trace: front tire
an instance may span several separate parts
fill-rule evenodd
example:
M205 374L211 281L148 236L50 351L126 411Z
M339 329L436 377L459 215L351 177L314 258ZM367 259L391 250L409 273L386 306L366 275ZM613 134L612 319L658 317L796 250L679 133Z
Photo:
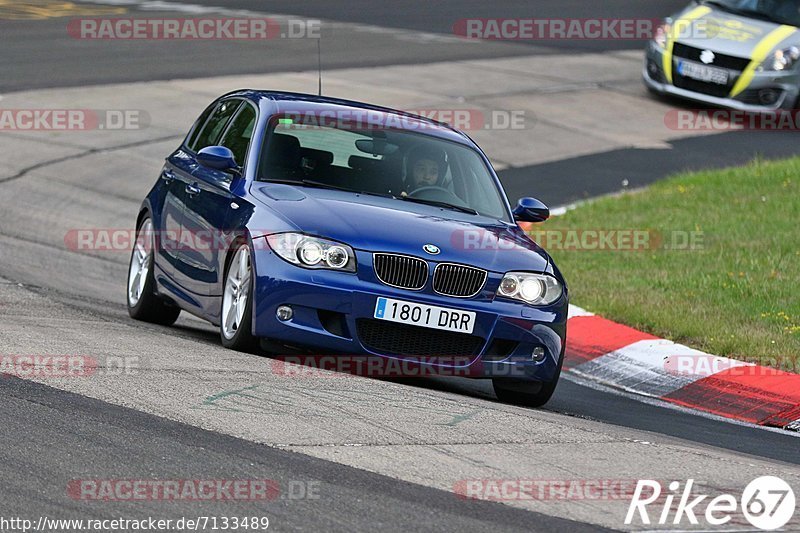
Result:
M154 268L155 243L152 222L149 217L144 219L137 230L136 239L128 271L127 298L126 298L129 315L136 320L162 325L171 325L176 321L181 311L178 307L169 304L158 296L155 289Z
M532 407L536 408L544 406L551 398L557 385L557 381L545 383L541 382L529 382L513 381L498 379L493 379L493 386L496 396L501 402L528 407Z
M536 408L541 407L548 403L555 391L559 381L564 359L563 351L561 356L555 375L551 381L547 382L537 382L496 378L492 380L494 390L497 397L501 402L523 406Z
M252 352L257 349L257 339L252 335L253 279L250 249L246 243L240 243L231 256L226 269L225 282L223 294L220 321L220 335L223 346L230 349L246 352Z

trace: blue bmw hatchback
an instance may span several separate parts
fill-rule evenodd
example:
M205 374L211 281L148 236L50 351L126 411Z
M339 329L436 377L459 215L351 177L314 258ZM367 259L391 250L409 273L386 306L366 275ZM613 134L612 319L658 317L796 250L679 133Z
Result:
M219 326L223 346L246 351L260 344L270 351L305 350L312 353L345 354L416 363L477 378L491 378L500 400L534 406L546 404L556 387L564 356L568 303L567 284L549 256L516 223L546 221L550 212L534 198L522 198L513 210L488 159L468 136L443 124L394 110L350 101L291 93L243 90L222 96L203 112L180 147L168 157L157 182L144 201L137 219L137 238L129 269L127 303L132 318L160 324L173 324L182 309Z

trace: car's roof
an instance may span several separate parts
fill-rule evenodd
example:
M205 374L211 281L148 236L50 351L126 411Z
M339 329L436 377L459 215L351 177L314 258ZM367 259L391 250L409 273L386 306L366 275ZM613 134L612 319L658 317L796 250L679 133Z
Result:
M329 112L334 113L341 113L348 110L370 112L370 120L379 124L406 124L410 130L419 131L460 143L475 146L474 142L464 133L451 127L447 124L425 117L399 110L351 100L309 94L279 91L245 89L228 93L222 97L231 97L235 96L247 98L257 103L263 100L267 100L273 102L275 106L275 113L296 113L303 115L310 112L317 113ZM401 117L401 121L391 119Z

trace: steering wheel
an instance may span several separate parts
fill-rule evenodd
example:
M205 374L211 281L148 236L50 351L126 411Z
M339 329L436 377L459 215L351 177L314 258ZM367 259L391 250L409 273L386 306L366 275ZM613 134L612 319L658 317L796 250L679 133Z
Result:
M437 186L423 186L408 193L408 196L414 198L421 198L433 201L440 201L448 203L453 203L459 205L463 204L463 201L459 197L449 190L445 188Z

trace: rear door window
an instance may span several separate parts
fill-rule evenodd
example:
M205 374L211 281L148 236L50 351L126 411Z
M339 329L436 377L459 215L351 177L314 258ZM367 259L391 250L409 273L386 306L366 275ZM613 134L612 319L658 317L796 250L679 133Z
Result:
M219 144L230 149L233 153L237 164L243 166L246 160L248 150L255 126L257 114L253 106L245 103L240 108L238 113L231 123L224 135L223 139Z
M241 100L236 99L234 100L226 100L219 103L211 116L203 127L199 134L190 148L196 152L206 147L216 145L219 141L226 126L231 118L242 103Z
M191 131L186 141L185 145L191 148L197 140L204 126L219 104L212 104L204 110L193 126Z

